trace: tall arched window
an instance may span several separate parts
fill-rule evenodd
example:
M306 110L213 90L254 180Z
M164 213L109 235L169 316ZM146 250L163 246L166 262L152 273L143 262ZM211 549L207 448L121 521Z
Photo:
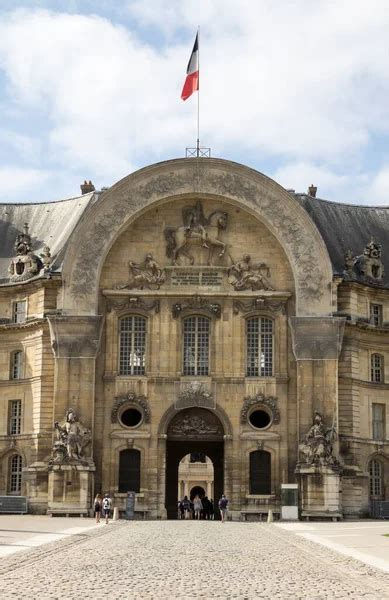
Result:
M119 375L145 375L145 362L146 340L147 322L145 318L137 315L133 315L120 318L119 335L120 340L119 345Z
M370 495L372 498L381 499L383 496L383 470L381 461L375 459L370 460L369 469L370 491Z
M121 451L119 457L119 492L123 493L129 491L140 492L140 464L141 454L139 450L131 449L126 449Z
M209 372L209 347L210 321L208 318L200 316L195 316L184 319L183 324L184 335L183 346L183 375L207 376Z
M8 493L12 495L21 495L22 471L22 457L17 454L13 454L9 459L9 465L8 488Z
M11 379L19 379L23 378L23 353L20 349L11 353L10 368L10 373Z
M375 383L380 383L384 382L384 360L382 355L376 353L371 355L371 381Z
M271 494L271 456L269 452L261 450L250 452L250 494L263 495L267 495Z
M246 329L247 357L246 373L248 377L258 377L273 376L273 320L263 317L253 317L246 320Z

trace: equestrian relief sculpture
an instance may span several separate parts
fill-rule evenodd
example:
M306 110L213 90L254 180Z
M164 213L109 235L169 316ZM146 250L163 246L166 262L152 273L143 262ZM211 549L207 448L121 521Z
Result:
M194 257L190 250L196 247L207 250L207 265L211 265L214 257L214 250L218 251L218 257L222 257L225 254L227 246L220 238L220 232L227 228L228 218L228 214L220 210L216 210L210 213L208 217L205 217L201 201L197 201L195 205L186 207L182 211L183 221L184 225L176 228L172 227L167 227L164 232L166 243L167 241L166 253L167 257L171 259L173 265L177 265L181 255L189 259L190 265L194 264Z

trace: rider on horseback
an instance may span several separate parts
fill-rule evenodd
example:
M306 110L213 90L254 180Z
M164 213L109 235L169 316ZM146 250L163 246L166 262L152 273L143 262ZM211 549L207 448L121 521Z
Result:
M206 230L202 222L204 218L201 202L198 201L194 209L187 212L187 217L188 221L186 227L187 237L191 237L193 231L194 232L200 233L203 247L209 248Z

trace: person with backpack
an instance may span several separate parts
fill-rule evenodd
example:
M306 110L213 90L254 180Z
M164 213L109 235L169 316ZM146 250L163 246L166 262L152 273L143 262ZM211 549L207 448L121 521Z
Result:
M103 515L105 518L105 523L108 524L109 517L110 515L111 503L111 499L108 493L106 493L103 499L102 504L103 511Z
M100 523L100 520L102 508L102 498L101 494L98 493L95 498L94 503L94 510L96 521L96 523Z
M222 523L224 523L226 519L228 507L228 500L223 493L221 497L219 500L218 506L220 511L221 519Z

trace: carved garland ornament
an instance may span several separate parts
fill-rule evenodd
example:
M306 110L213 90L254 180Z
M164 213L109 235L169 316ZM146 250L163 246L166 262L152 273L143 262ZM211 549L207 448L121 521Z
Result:
M134 392L130 391L127 395L123 396L119 396L115 398L115 402L111 412L111 421L113 424L118 422L118 414L120 409L123 405L131 403L136 405L140 408L144 418L144 423L150 423L151 417L151 413L149 405L146 396L142 395L137 396Z
M260 393L253 397L251 396L245 397L244 400L243 406L241 410L241 423L246 425L248 418L248 414L251 408L255 407L258 408L265 407L270 410L272 418L272 423L277 425L280 421L280 414L278 406L278 401L276 397L266 397Z
M239 314L241 311L243 314L251 312L255 310L266 310L271 312L275 314L279 313L284 315L286 311L284 302L277 302L273 301L263 298L255 298L246 302L238 300L233 302L233 310L234 314Z
M175 303L172 308L172 313L174 318L177 318L186 312L191 310L196 309L204 311L213 316L219 319L221 315L221 305L218 303L211 302L207 299L196 295L185 303Z
M115 299L111 298L107 299L107 311L110 312L113 310L116 312L120 312L126 310L134 310L138 309L147 312L154 310L158 314L160 310L160 301L156 300L153 302L146 303L142 298L138 297L132 297L128 298Z

